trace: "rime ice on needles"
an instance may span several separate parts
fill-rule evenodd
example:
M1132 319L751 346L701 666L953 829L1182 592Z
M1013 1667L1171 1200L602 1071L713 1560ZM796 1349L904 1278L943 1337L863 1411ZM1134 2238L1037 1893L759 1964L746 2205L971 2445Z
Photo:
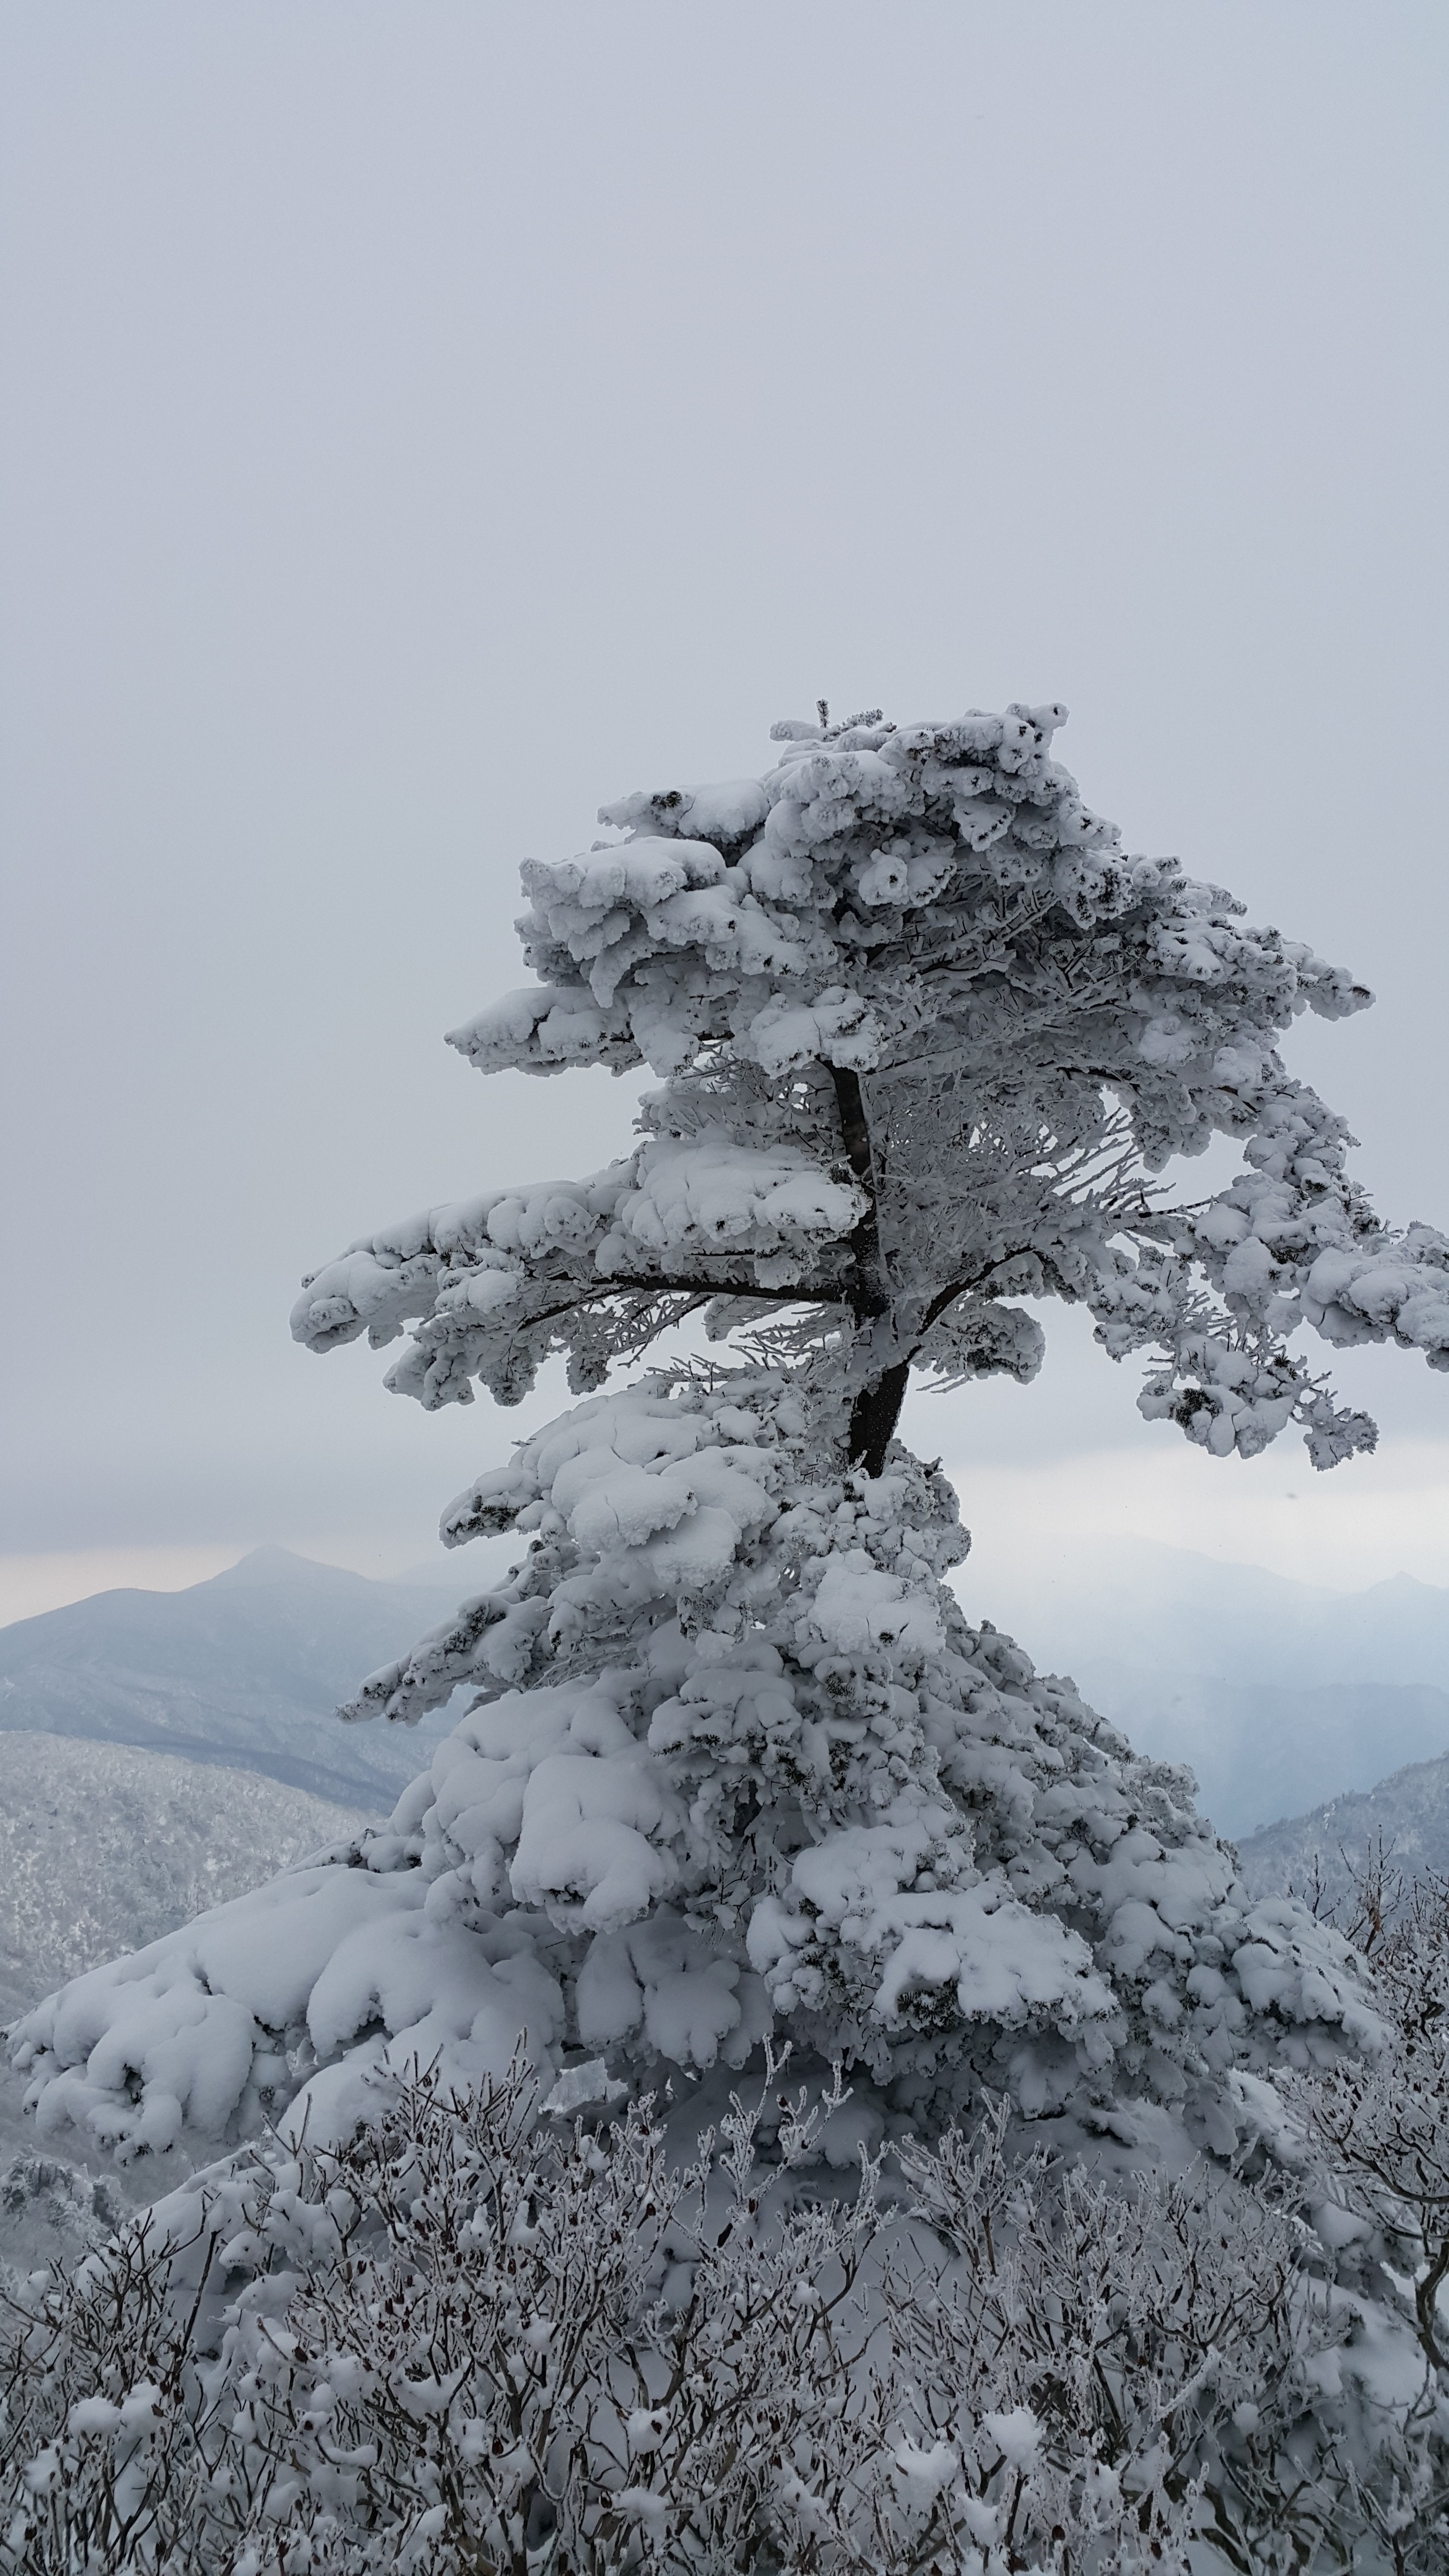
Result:
M576 2051L643 2068L741 2066L772 2025L869 2070L898 2109L935 2115L989 2080L1030 2108L1121 2124L1134 2097L1185 2110L1200 2137L1231 2139L1238 2069L1315 2060L1371 2033L1349 1949L1289 1904L1251 1904L1178 1773L1146 1762L992 1629L970 1630L943 1579L966 1549L949 1488L893 1439L910 1368L944 1384L1037 1371L1043 1337L1021 1297L1085 1301L1110 1357L1148 1356L1142 1407L1215 1455L1252 1455L1296 1420L1319 1467L1373 1444L1373 1425L1340 1407L1291 1340L1305 1324L1331 1345L1390 1337L1449 1367L1449 1244L1423 1225L1390 1234L1346 1172L1344 1124L1282 1067L1275 1040L1304 1007L1337 1018L1368 1002L1360 986L1170 861L1129 857L1050 753L1062 708L1019 708L932 725L783 725L765 778L630 796L601 814L613 837L574 859L527 863L522 939L536 979L451 1034L477 1068L652 1067L634 1152L595 1176L494 1190L366 1236L306 1283L292 1326L311 1348L406 1340L388 1383L433 1408L487 1390L513 1404L557 1354L583 1402L459 1496L443 1519L447 1542L516 1529L526 1549L514 1573L365 1684L349 1714L411 1720L469 1682L477 1701L382 1832L304 1891L295 1878L245 1904L295 1918L270 1983L225 1965L255 1933L218 1915L42 2008L22 2030L42 2109L144 2143L199 2122L221 2136L309 2077L310 2116L341 2116L363 2062L443 2051L463 2072L499 2067L521 2020L539 2061ZM1179 1203L1154 1176L1218 1133L1242 1141L1243 1177L1207 1201ZM602 1393L612 1371L694 1321L720 1356Z

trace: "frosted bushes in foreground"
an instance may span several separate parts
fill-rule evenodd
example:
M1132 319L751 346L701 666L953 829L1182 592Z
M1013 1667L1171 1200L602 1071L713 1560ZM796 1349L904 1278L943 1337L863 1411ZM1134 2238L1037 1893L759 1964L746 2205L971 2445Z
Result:
M1224 2179L1140 2182L1129 2191L1007 2152L1006 2118L863 2167L854 2199L812 2185L821 2111L775 2087L680 2169L649 2106L635 2101L609 2130L539 2120L522 2066L460 2106L434 2073L380 2087L376 2120L344 2148L290 2152L275 2141L127 2228L73 2276L33 2288L6 2326L4 2451L13 2464L0 2512L0 2566L11 2576L128 2568L153 2576L424 2569L432 2576L600 2576L624 2569L1007 2576L1007 2571L1259 2570L1379 2564L1370 2530L1385 2519L1341 2442L1352 2408L1324 2408L1346 2325L1302 2267L1306 2232L1261 2193ZM1397 2432L1387 2485L1401 2528L1384 2566L1431 2567L1431 2423Z
M1011 2334L1017 2272L1005 2274L1005 2302L983 2272L954 2300L884 2262L873 2166L853 2202L796 2200L761 2226L768 2187L755 2160L756 2114L731 2119L722 2157L671 2170L663 2133L637 2103L610 2134L537 2135L529 2088L517 2074L459 2114L433 2078L396 2087L378 2125L340 2153L254 2156L225 2181L180 2246L142 2225L52 2298L27 2334L10 2440L32 2451L13 2564L48 2570L127 2547L139 2566L336 2567L525 2568L903 2566L1052 2562L1051 2531L1120 2541L1141 2520L1160 2545L1189 2526L1161 2476L1126 2506L1120 2472L1073 2458L1050 2414L1029 2409ZM982 2155L941 2174L938 2198L978 2245L1003 2221L1008 2178L993 2136ZM922 2397L901 2367L914 2328L912 2360L970 2361L970 2400ZM773 2117L779 2176L800 2166L814 2125L798 2101Z
M1386 1883L1385 1855L1358 1882L1358 1934L1366 1939L1395 2038L1395 2048L1374 2060L1340 2061L1307 2086L1288 2078L1283 2090L1307 2133L1307 2165L1331 2214L1343 2274L1389 2300L1416 2338L1430 2382L1444 2384L1441 2404L1449 2408L1449 2318L1443 2305L1449 2261L1449 1879L1430 1872L1416 1884Z

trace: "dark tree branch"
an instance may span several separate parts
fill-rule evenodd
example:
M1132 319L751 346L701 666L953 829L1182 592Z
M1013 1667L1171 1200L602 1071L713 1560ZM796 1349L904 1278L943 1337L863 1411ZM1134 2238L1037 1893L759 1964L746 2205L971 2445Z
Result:
M889 1443L895 1432L909 1382L910 1365L931 1327L957 1298L973 1293L988 1282L993 1272L1010 1261L1023 1257L1027 1246L1001 1254L971 1279L956 1283L938 1293L927 1308L918 1334L905 1358L889 1367L857 1396L851 1410L849 1442L851 1462L872 1477L881 1475Z
M850 1292L843 1284L837 1289L807 1286L771 1287L730 1280L695 1280L671 1278L634 1279L621 1277L607 1280L580 1281L564 1301L523 1319L527 1328L591 1305L630 1296L643 1301L665 1297L679 1297L699 1306L722 1297L749 1302L830 1306L851 1304ZM559 1279L538 1282L544 1288L570 1289L573 1284Z

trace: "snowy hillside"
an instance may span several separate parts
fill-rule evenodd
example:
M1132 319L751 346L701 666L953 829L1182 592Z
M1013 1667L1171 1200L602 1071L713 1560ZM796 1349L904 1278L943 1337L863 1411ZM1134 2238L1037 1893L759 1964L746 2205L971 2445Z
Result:
M239 1894L305 1854L338 1843L362 1821L359 1814L256 1775L132 1748L19 1731L0 1734L0 2021L7 2021L57 1985L104 1959L143 1946L204 1909Z
M445 1726L441 1716L416 1730L342 1726L334 1712L372 1670L405 1650L453 1605L438 1589L386 1584L267 1547L211 1580L179 1592L111 1591L0 1629L0 1727L134 1745L269 1776L300 1790L378 1812L390 1809L400 1789L424 1766Z
M0 1734L0 2026L11 2020L59 1983L104 1960L147 1943L311 1851L334 1844L363 1820L358 1814L260 1776L123 1746L11 1730ZM58 2254L73 2256L94 2226L106 2231L127 2204L148 2194L147 2176L86 2175L86 2145L72 2133L60 2144L38 2140L34 2121L22 2113L23 2081L7 2069L0 2076L0 2279L7 2264L25 2270Z
M1311 1883L1316 1859L1322 1885L1332 1901L1349 1896L1353 1873L1382 1845L1393 1869L1411 1877L1427 1871L1449 1874L1449 1755L1401 1768L1364 1793L1341 1796L1301 1815L1272 1825L1239 1844L1244 1880L1255 1895L1276 1894L1291 1884L1300 1891Z

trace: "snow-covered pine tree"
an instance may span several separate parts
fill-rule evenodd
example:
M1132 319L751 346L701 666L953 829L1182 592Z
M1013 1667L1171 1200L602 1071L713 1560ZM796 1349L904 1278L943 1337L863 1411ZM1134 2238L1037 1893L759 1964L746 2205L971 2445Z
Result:
M305 2084L315 2132L361 2107L360 2071L383 2058L500 2073L520 2032L574 2100L601 2083L744 2065L769 2031L856 2068L880 2115L941 2120L987 2082L1035 2112L1121 2129L1170 2117L1219 2147L1235 2135L1246 2072L1330 2056L1369 2021L1348 1946L1288 1902L1251 1904L1178 1771L1147 1761L991 1627L970 1628L944 1578L967 1548L950 1487L894 1439L910 1370L946 1385L1039 1367L1042 1332L1021 1298L1084 1301L1110 1357L1151 1356L1141 1406L1214 1455L1252 1455L1295 1420L1320 1468L1374 1442L1289 1345L1302 1324L1333 1345L1390 1337L1449 1367L1449 1244L1426 1226L1391 1235L1345 1170L1345 1125L1281 1065L1275 1038L1304 1007L1338 1018L1371 997L1173 861L1129 858L1050 753L1059 706L931 724L783 724L764 778L634 795L602 810L609 837L580 857L525 866L524 948L538 980L451 1034L479 1069L653 1068L634 1152L588 1179L498 1189L367 1236L307 1282L293 1330L312 1349L410 1336L388 1384L434 1408L487 1390L515 1404L554 1354L584 1399L448 1507L445 1540L517 1530L518 1567L361 1691L350 1715L409 1721L469 1683L474 1703L383 1830L61 1993L20 2027L41 2114L153 2149L191 2128L235 2137ZM1242 1141L1242 1177L1205 1202L1169 1201L1153 1176L1218 1133ZM656 1366L614 1392L610 1373L654 1350Z

